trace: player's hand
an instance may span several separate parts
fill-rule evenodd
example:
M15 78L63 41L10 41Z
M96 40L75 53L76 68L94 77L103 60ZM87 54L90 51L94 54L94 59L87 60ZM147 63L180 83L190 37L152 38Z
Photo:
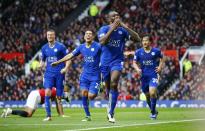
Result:
M132 51L125 51L124 54L125 56L134 55L134 52Z
M156 67L155 71L158 73L160 73L162 69L160 68L162 67L157 66L159 67Z
M53 62L52 64L51 62L51 66L55 67L56 66L60 63L56 62Z
M141 69L137 69L136 71L141 77L142 71Z
M62 68L60 72L62 73L60 74L64 74L68 71L64 68L63 69Z
M142 73L142 70L138 68L135 68L137 74L141 77Z
M112 24L111 28L114 30L120 25L120 19L115 19L115 20Z

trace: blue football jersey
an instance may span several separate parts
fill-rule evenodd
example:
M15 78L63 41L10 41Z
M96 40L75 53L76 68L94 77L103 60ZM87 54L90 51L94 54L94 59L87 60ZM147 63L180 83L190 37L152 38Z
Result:
M53 47L49 47L49 44L48 43L43 46L41 50L42 54L42 60L45 61L46 61L46 71L44 72L51 72L49 73L55 72L53 73L57 72L60 72L61 69L65 67L65 63L61 63L58 65L54 67L51 66L51 63L55 62L61 59L65 56L67 55L68 51L65 46L61 43L56 41L54 46Z
M82 44L75 49L72 53L75 57L76 56L80 54L82 54L84 62L83 65L83 70L81 75L91 76L95 76L99 77L100 71L99 65L100 61L101 49L101 45L99 43L95 42L93 42L89 48L87 48L85 43Z
M155 70L157 66L158 67L159 66L160 58L162 58L162 55L160 49L156 48L152 48L149 53L146 53L144 49L145 48L141 48L137 50L136 50L134 58L135 61L139 63L142 71L142 77L145 76L156 76L157 74Z
M129 38L129 34L126 29L125 29L122 27L118 27L117 29L112 32L108 41L109 42L102 46L101 65L107 65L114 61L123 61L124 59L124 53L123 55L126 40ZM109 31L110 27L111 26L108 25L101 27L99 31L98 32L98 39L99 39L103 36Z

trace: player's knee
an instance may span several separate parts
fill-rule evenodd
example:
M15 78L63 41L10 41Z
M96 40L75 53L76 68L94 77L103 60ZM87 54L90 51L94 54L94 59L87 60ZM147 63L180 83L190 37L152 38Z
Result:
M88 95L89 100L92 100L97 96L93 94L92 95Z
M47 96L51 96L51 90L50 89L46 89L45 92L46 97Z
M155 98L156 96L156 91L152 90L150 92L150 96L151 98Z
M60 96L58 96L56 97L57 103L58 104L62 105L62 100Z
M27 116L28 117L32 117L33 113L31 112L26 112L28 113Z
M118 84L118 82L116 81L111 81L111 88L115 88L113 89L117 88Z
M83 96L88 96L88 91L87 90L83 90L82 93Z
M150 94L149 93L145 93L146 99L150 99Z

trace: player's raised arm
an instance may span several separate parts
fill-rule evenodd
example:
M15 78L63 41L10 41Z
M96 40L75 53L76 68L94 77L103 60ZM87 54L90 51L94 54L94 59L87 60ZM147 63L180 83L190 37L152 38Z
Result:
M107 43L112 32L119 26L120 21L121 20L117 19L114 21L115 22L110 25L111 27L106 34L104 34L101 38L100 36L99 41L102 45Z
M61 63L72 59L74 56L72 53L67 54L65 57L64 57L61 59L57 61L52 63L51 65L54 66L56 66Z
M138 33L131 29L122 22L120 22L120 25L128 31L131 37L132 38L136 41L141 41L141 39Z
M125 51L124 54L125 56L134 55L136 53L133 51Z
M107 32L107 29L104 27L103 27L99 30L98 35L99 42L103 45L107 43L108 43L108 41L112 32L116 29L117 29L117 28L120 24L120 18L118 13L114 11L113 11L109 13L108 16L109 26L110 27Z

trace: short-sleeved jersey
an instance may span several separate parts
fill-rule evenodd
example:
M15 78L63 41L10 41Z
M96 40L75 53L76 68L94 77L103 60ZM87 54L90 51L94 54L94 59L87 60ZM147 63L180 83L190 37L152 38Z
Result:
M84 63L83 64L83 70L81 75L91 76L95 76L99 74L100 72L99 64L100 62L101 49L101 45L97 42L94 41L89 48L87 48L85 43L82 44L75 49L72 53L74 56L79 56L77 55L82 54Z
M123 50L124 52L125 43L128 38L129 38L129 34L126 29L125 29L122 27L118 27L117 29L112 32L108 41L109 42L102 46L101 65L107 65L114 61L123 61L124 59ZM98 32L98 39L99 39L105 35L109 31L110 27L111 26L108 25L101 27L99 31Z
M45 100L45 89L40 89L38 90L41 97L41 103L39 104L43 104ZM56 97L56 88L53 87L51 91L51 98L53 101Z
M160 58L162 58L162 55L160 49L156 48L152 48L149 53L146 53L144 49L145 48L141 48L137 50L136 50L134 58L135 61L139 63L142 71L142 77L145 76L153 76L153 77L157 76L156 70L155 72L157 66L159 66Z
M61 63L58 65L54 67L51 66L51 63L55 62L61 59L65 56L66 56L68 52L65 46L61 43L56 41L54 47L49 47L49 44L48 43L43 46L41 50L42 54L42 60L45 61L46 61L46 72L52 72L50 73L54 72L52 73L60 72L61 69L65 67L65 63Z

